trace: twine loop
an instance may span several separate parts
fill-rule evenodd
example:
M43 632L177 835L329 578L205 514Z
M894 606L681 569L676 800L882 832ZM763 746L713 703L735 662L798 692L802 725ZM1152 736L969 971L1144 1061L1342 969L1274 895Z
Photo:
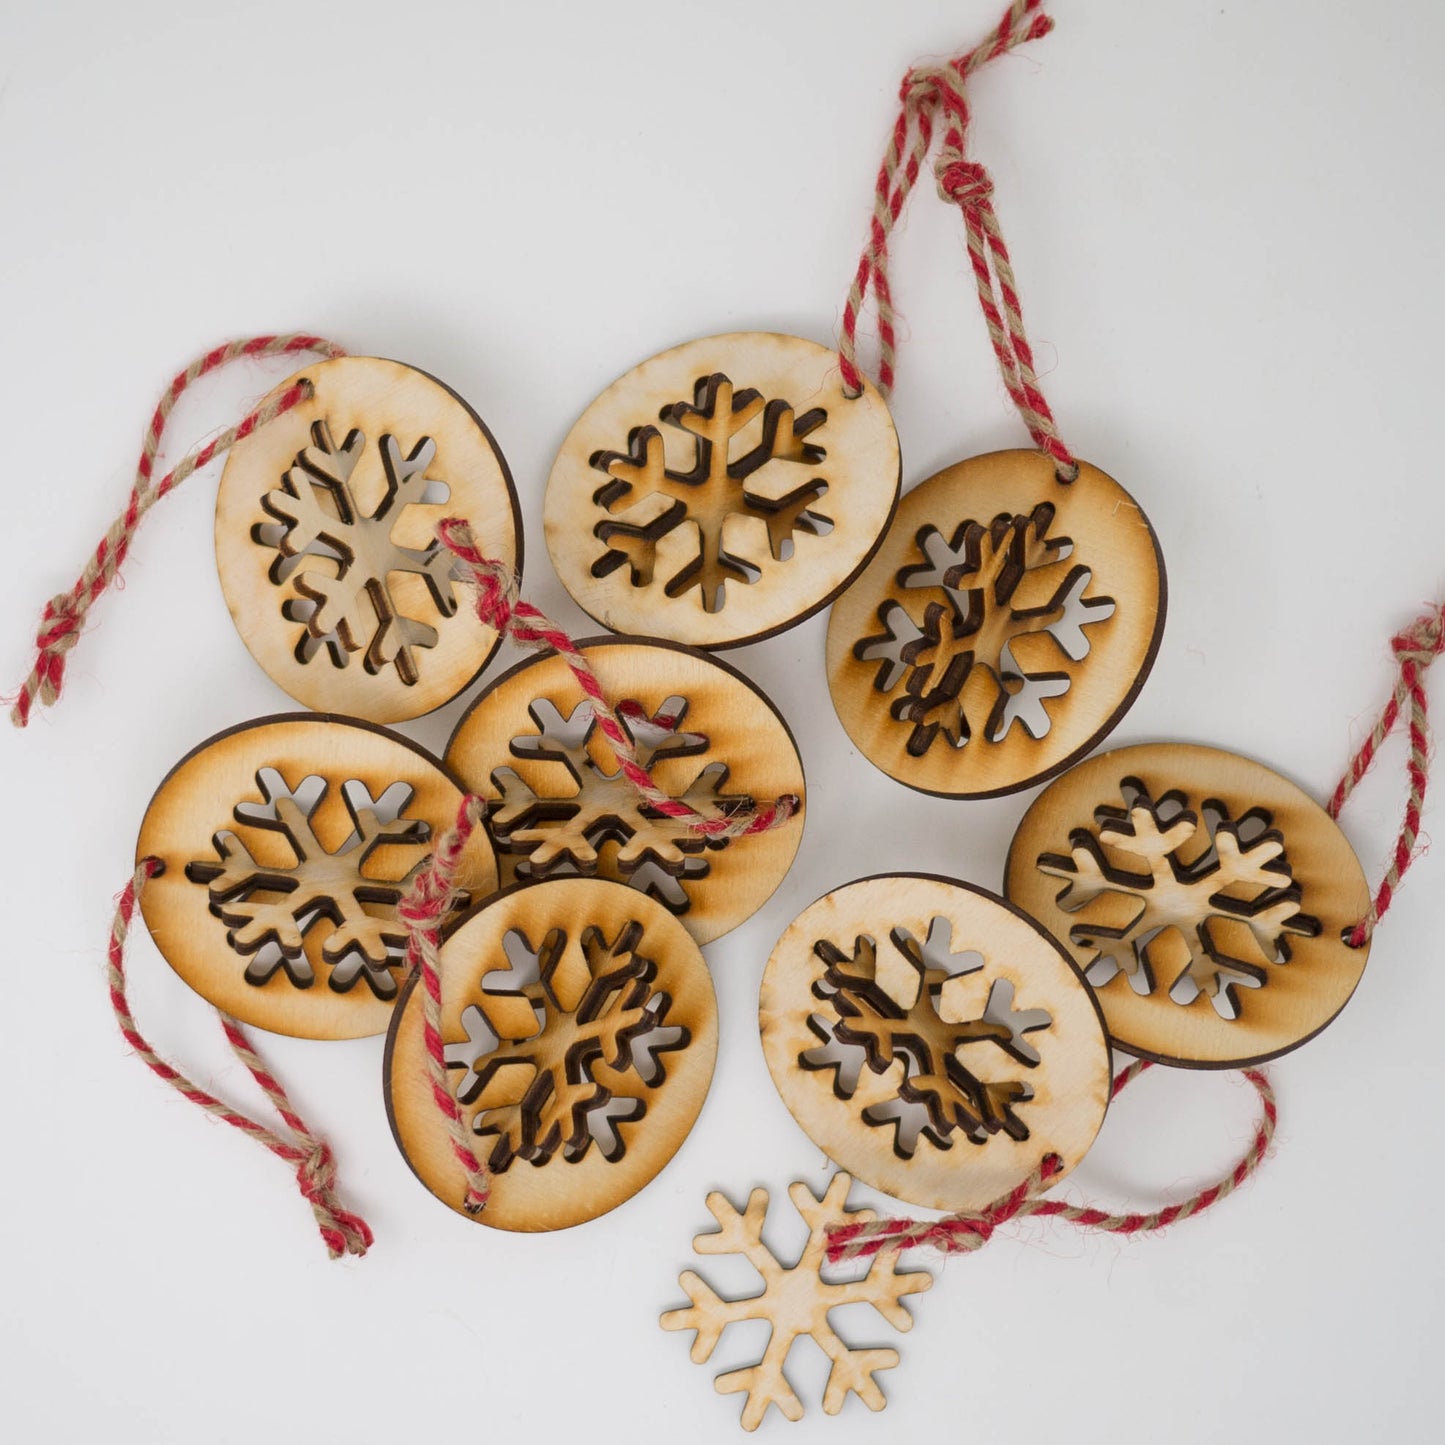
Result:
M117 899L107 955L109 994L113 1012L125 1042L155 1075L194 1105L250 1137L294 1168L298 1189L310 1205L322 1239L332 1259L347 1254L364 1255L374 1239L366 1220L342 1206L336 1192L337 1172L330 1147L312 1131L294 1107L283 1085L260 1057L238 1020L217 1010L223 1034L231 1050L269 1100L289 1132L283 1136L238 1111L200 1087L160 1056L139 1030L129 1004L124 946L139 899L146 884L165 870L162 861L154 856L143 858Z
M1355 753L1326 806L1331 817L1337 818L1351 794L1372 766L1379 749L1405 715L1408 746L1406 761L1407 794L1400 825L1388 864L1365 915L1349 931L1346 941L1355 948L1364 946L1392 902L1403 877L1420 851L1421 824L1429 778L1433 742L1429 719L1429 703L1422 676L1445 649L1445 604L1436 604L1392 638L1390 645L1398 667L1394 689L1380 712L1371 731Z
M900 110L875 182L874 208L867 239L844 308L838 350L844 393L852 398L862 393L863 379L855 354L858 319L870 290L874 299L880 354L876 385L885 398L891 394L895 376L896 334L889 276L889 238L933 145L935 126L943 129L934 167L939 196L960 206L977 295L1005 389L1038 448L1053 460L1058 481L1069 484L1078 476L1078 463L1062 439L1041 387L1023 321L1016 280L994 207L992 180L984 167L965 154L970 114L964 91L966 79L988 62L1051 31L1053 20L1038 12L1043 0L1013 0L986 41L942 66L916 67L907 73L899 90Z
M55 595L43 610L32 669L11 701L11 722L18 727L27 726L36 702L48 707L57 702L63 689L67 655L79 640L89 610L118 578L142 519L155 503L211 460L313 395L312 383L304 377L270 394L241 420L186 457L158 482L153 482L154 466L169 417L179 397L194 381L238 359L312 352L327 358L346 355L339 346L312 335L292 334L235 340L207 352L174 377L157 404L145 436L128 503L101 540L70 590Z
M1057 1154L1046 1154L1034 1170L1009 1193L980 1210L961 1212L930 1222L896 1217L837 1225L828 1229L827 1260L832 1263L918 1247L931 1247L943 1253L972 1253L983 1247L1001 1225L1022 1216L1059 1217L1078 1227L1128 1235L1160 1230L1212 1207L1245 1182L1265 1159L1277 1125L1277 1108L1273 1090L1262 1070L1246 1069L1241 1072L1260 1097L1261 1111L1250 1146L1228 1175L1184 1200L1150 1213L1111 1213L1098 1209L1039 1197L1062 1172L1064 1162ZM1152 1064L1140 1059L1123 1070L1112 1083L1111 1099Z

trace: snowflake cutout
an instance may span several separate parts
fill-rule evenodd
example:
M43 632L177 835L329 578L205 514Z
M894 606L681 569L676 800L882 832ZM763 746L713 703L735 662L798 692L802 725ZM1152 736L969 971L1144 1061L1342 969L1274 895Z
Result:
M720 1192L709 1193L706 1203L720 1228L695 1237L694 1248L699 1255L740 1255L754 1267L765 1285L761 1294L742 1300L723 1299L695 1271L684 1271L679 1280L692 1305L663 1313L660 1322L664 1329L696 1331L690 1357L698 1364L709 1360L728 1325L755 1320L768 1321L772 1334L759 1364L721 1374L714 1383L720 1394L747 1392L740 1422L745 1430L755 1430L773 1405L789 1420L800 1420L805 1410L784 1371L795 1341L809 1336L832 1361L822 1404L826 1414L837 1414L852 1391L874 1412L887 1403L874 1375L899 1363L897 1350L851 1347L829 1323L830 1309L865 1302L898 1331L907 1332L914 1322L902 1298L928 1290L933 1281L928 1271L897 1272L897 1254L880 1253L869 1260L867 1272L858 1278L836 1281L823 1278L828 1227L845 1221L866 1222L876 1217L873 1211L846 1209L851 1177L838 1172L820 1200L800 1181L789 1186L789 1198L811 1231L797 1263L786 1267L762 1240L769 1199L766 1189L753 1190L743 1214Z
M828 491L827 481L814 477L794 487L791 468L769 466L776 461L812 469L825 459L824 449L804 439L824 425L827 411L816 407L796 416L790 403L780 399L765 400L757 389L739 389L719 372L698 380L693 403L676 402L659 413L673 440L682 435L690 440L691 466L673 467L667 463L667 439L659 428L648 424L632 431L627 452L599 451L590 464L613 479L594 493L594 501L610 515L593 529L607 549L592 566L593 576L603 577L627 565L633 586L649 586L655 578L658 542L681 528L689 538L690 558L663 583L666 596L676 598L696 589L705 612L722 611L728 582L751 585L761 577L761 566L738 551L745 538L730 519L744 519L765 529L770 556L780 562L793 556L795 532L822 536L833 528L831 519L811 509Z
M893 929L891 970L880 977L877 942L865 935L856 938L851 955L826 939L815 943L815 953L828 966L813 991L830 1006L827 1015L813 1015L807 1023L821 1045L799 1056L803 1068L834 1071L834 1093L851 1099L864 1064L878 1075L895 1070L897 1098L867 1106L861 1116L870 1127L893 1127L895 1153L911 1159L923 1137L941 1151L952 1147L955 1134L978 1146L1000 1132L1018 1141L1029 1138L1029 1129L1015 1107L1033 1097L1033 1087L1009 1064L1032 1070L1042 1058L1028 1035L1050 1027L1053 1017L1044 1009L1015 1010L1015 984L998 976L984 987L985 958L978 951L951 952L952 926L946 918L935 916L922 943L906 927ZM980 1056L977 1044L993 1044L998 1052Z
M396 544L392 534L406 508L445 500L450 490L425 475L436 454L435 441L424 436L406 456L394 436L383 435L379 446L386 491L369 515L357 504L352 478L367 446L363 432L353 429L338 448L325 420L312 426L312 445L302 449L276 489L263 496L260 506L273 521L252 527L252 539L279 552L268 573L273 584L289 583L298 595L283 603L283 616L306 624L294 653L305 664L324 648L336 668L347 666L353 653L361 653L363 668L373 675L392 665L404 685L418 681L416 650L437 645L437 628L405 612L391 584L395 573L422 577L436 611L444 619L456 613L457 600L453 586L454 559L437 540L421 550Z
M361 978L379 999L394 999L398 990L393 970L400 962L407 938L395 908L426 860L422 859L402 878L392 883L365 877L364 867L376 849L385 845L426 843L431 833L426 820L403 817L415 791L408 783L394 782L374 800L364 783L353 780L342 785L342 797L354 828L337 849L327 851L315 834L312 819L331 785L324 777L309 774L293 789L277 769L263 768L256 775L262 801L241 801L233 809L236 823L284 836L295 861L277 867L258 861L241 838L227 829L215 833L212 843L220 859L191 861L184 870L189 881L208 886L210 911L226 925L229 946L249 960L244 978L259 987L281 971L296 988L311 988L316 976L303 941L318 925L329 924L321 949L330 988L344 994Z
M665 1071L658 1054L687 1047L691 1037L686 1029L665 1024L671 996L653 987L658 966L636 951L644 930L632 921L610 943L600 929L589 925L574 941L563 928L552 929L535 949L521 930L508 930L502 945L511 969L489 975L480 991L481 1003L468 1005L460 1018L466 1037L445 1046L447 1069L463 1071L456 1089L457 1102L470 1113L471 1131L490 1141L488 1168L502 1174L518 1159L541 1167L559 1154L568 1163L582 1160L595 1144L605 1159L616 1162L627 1150L619 1124L639 1122L648 1108L642 1094L664 1083Z
M1293 881L1282 836L1264 809L1250 809L1233 821L1223 803L1207 800L1197 812L1187 808L1185 794L1171 791L1154 803L1142 781L1127 778L1120 786L1126 806L1095 809L1096 829L1073 832L1069 857L1046 853L1036 861L1040 872L1067 881L1056 902L1065 913L1084 915L1070 930L1071 941L1093 951L1085 966L1087 980L1098 988L1122 975L1138 995L1164 994L1184 1007L1205 996L1223 1020L1240 1017L1240 988L1264 988L1271 967L1290 960L1289 936L1316 937L1321 931L1320 921L1300 910L1301 888Z
M895 582L905 591L920 592L921 615L890 599L877 612L887 633L861 639L853 649L857 659L881 663L873 686L886 694L904 682L904 690L891 704L891 716L911 725L907 751L922 757L939 737L959 749L976 737L999 743L1017 722L1033 738L1043 737L1052 726L1046 702L1069 691L1071 672L1024 668L1013 649L1019 637L1048 634L1066 661L1080 663L1091 650L1085 630L1112 615L1116 607L1111 598L1087 595L1093 573L1086 565L1063 566L1074 550L1070 538L1049 536L1056 508L1044 502L1027 515L1001 513L987 526L969 519L958 527L950 543L936 527L924 526L916 539L924 562L900 569Z
M561 875L597 876L604 849L608 851L622 880L681 914L690 906L684 883L707 875L711 865L700 853L725 847L730 839L705 839L647 804L619 770L607 772L590 751L598 730L591 702L579 702L566 717L550 698L538 698L528 708L537 731L512 738L511 750L516 756L553 764L554 785L538 793L510 767L494 770L491 781L501 796L491 807L489 825L499 850L525 855L515 868L518 878L537 879ZM632 740L640 763L649 768L658 761L700 754L709 747L706 735L678 730L689 704L673 695L651 716L634 700L625 700L617 709L622 726ZM704 813L751 802L745 795L722 793L730 769L720 761L702 766L677 798Z

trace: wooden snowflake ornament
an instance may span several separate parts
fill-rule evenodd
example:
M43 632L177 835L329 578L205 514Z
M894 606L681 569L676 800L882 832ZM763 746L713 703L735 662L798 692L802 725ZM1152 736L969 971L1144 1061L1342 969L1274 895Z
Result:
M664 906L632 889L598 879L573 877L515 886L472 908L456 923L440 948L441 1029L449 1087L464 1120L470 1147L492 1174L487 1207L473 1218L499 1229L534 1232L580 1224L617 1206L649 1182L679 1148L700 1110L711 1080L717 1040L716 1006L710 977L694 940ZM466 1181L427 1076L422 999L413 979L404 994L388 1037L384 1075L387 1107L397 1144L422 1182L448 1205L465 1214Z
M599 637L579 644L649 771L674 796L707 813L790 795L800 800L797 814L784 826L751 836L708 840L648 805L620 771L579 683L563 658L553 655L526 661L491 683L460 721L447 750L447 761L472 791L489 800L488 824L508 882L577 875L623 882L675 913L699 943L709 942L742 922L768 899L790 868L802 836L803 769L790 729L768 699L736 670L691 648L639 639Z
M765 968L758 1011L764 1051L775 1085L800 1126L829 1157L872 1187L917 1205L955 1210L985 1207L1027 1177L1052 1153L1062 1162L1058 1177L1080 1162L1102 1123L1110 1092L1110 1060L1098 1006L1059 945L1025 914L978 888L944 878L908 874L868 878L837 888L806 909L782 935Z
M1099 999L1112 1041L1127 1052L1166 1063L1231 1068L1266 1061L1306 1041L1333 1019L1352 995L1368 958L1368 942L1352 948L1345 937L1369 908L1369 888L1349 842L1325 811L1297 787L1258 763L1211 748L1172 743L1123 748L1093 758L1059 778L1036 799L1015 833L1007 865L1007 894L1065 942Z
M484 423L455 393L422 372L389 360L345 357L321 362L283 384L309 379L313 395L231 452L220 484L216 515L216 556L226 601L247 648L277 684L305 705L391 723L430 712L453 698L480 673L499 641L459 593L452 557L434 536L436 523L449 515L467 518L489 555L518 570L522 560L520 514L507 465Z
M1060 481L1053 460L1039 452L1009 451L975 458L941 472L906 494L874 560L832 609L826 646L830 689L839 718L862 753L890 776L922 791L953 797L982 797L1012 792L1055 774L1097 744L1123 716L1147 678L1159 645L1166 610L1163 562L1147 518L1129 495L1101 471L1082 463L1074 480Z
M142 895L142 912L157 947L185 981L229 1016L275 1032L316 1039L371 1036L385 1031L399 994L406 935L395 908L461 805L463 792L441 767L410 741L358 721L303 714L268 718L220 733L189 753L162 782L144 816L136 858L157 857L163 866ZM459 884L471 898L484 898L496 889L497 873L488 843L478 834L465 851Z
M708 648L737 646L778 633L827 605L857 574L877 546L897 501L900 473L898 441L886 403L870 382L853 398L843 392L835 351L786 334L747 332L698 339L655 356L626 374L595 399L567 436L547 484L544 519L548 548L560 578L579 605L613 631L660 636Z
M763 1358L756 1365L719 1374L714 1384L720 1394L747 1392L740 1422L745 1430L755 1431L772 1405L793 1422L801 1418L805 1408L786 1376L785 1366L795 1341L809 1337L832 1362L822 1404L826 1414L839 1414L850 1391L876 1413L887 1403L875 1373L899 1364L899 1352L890 1348L859 1348L848 1344L829 1321L831 1309L866 1302L894 1329L907 1332L914 1322L903 1298L927 1290L934 1282L928 1271L898 1271L896 1254L877 1254L861 1277L824 1278L827 1227L844 1222L868 1222L876 1217L872 1210L849 1210L846 1204L852 1181L846 1173L835 1174L820 1200L804 1182L794 1182L788 1196L810 1229L809 1237L796 1264L783 1265L762 1238L769 1201L768 1191L755 1188L741 1214L721 1191L710 1192L706 1201L719 1229L695 1236L694 1249L701 1255L737 1255L749 1261L764 1282L761 1294L740 1300L725 1299L694 1271L685 1271L678 1279L692 1304L665 1312L659 1320L665 1330L695 1330L691 1359L705 1364L730 1324L766 1320L772 1329Z

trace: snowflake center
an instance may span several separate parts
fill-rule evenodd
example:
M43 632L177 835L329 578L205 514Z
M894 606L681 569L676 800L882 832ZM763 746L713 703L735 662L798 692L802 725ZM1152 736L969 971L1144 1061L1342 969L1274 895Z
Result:
M1239 990L1265 988L1271 967L1289 962L1289 936L1317 937L1321 922L1303 911L1285 854L1284 841L1263 809L1248 810L1234 822L1222 802L1205 802L1198 813L1186 809L1183 793L1167 793L1156 803L1138 778L1121 782L1127 808L1096 808L1096 829L1075 831L1069 857L1044 853L1036 863L1041 872L1067 881L1058 906L1081 919L1070 928L1070 940L1094 950L1084 969L1089 982L1099 988L1122 976L1138 994L1165 993L1176 1004L1187 1006L1207 997L1221 1019L1238 1019L1242 1009Z
M763 575L762 543L772 561L783 562L793 556L795 534L824 535L832 520L810 509L828 490L827 481L814 477L789 490L772 463L792 463L810 468L824 459L823 449L802 439L826 424L826 411L817 407L797 417L786 400L766 401L756 389L738 390L727 376L717 373L697 381L694 403L678 402L662 409L659 419L673 437L690 437L691 466L669 466L665 436L652 424L635 429L628 453L598 452L591 465L612 478L593 498L608 516L593 527L606 549L591 568L599 578L627 565L633 586L650 586L656 577L660 547L670 571L662 580L667 597L680 597L695 589L706 612L724 609L727 583L754 585Z
M889 711L911 727L907 751L921 757L939 737L959 749L977 737L991 743L1003 740L1017 721L1034 739L1044 737L1052 725L1046 702L1068 693L1073 669L1091 650L1084 629L1104 621L1116 611L1112 599L1086 596L1093 577L1090 568L1067 564L1074 547L1069 538L1049 535L1055 508L1045 502L1028 514L1002 514L987 526L971 519L959 525L950 542L933 526L920 531L917 547L924 560L901 568L894 582L904 601L888 600L878 610L887 634L862 638L853 647L855 658L880 663L874 687L885 694L906 683ZM1050 636L1064 670L1040 671L1038 651L1015 652L1016 640L1038 634ZM921 623L908 607L922 605Z

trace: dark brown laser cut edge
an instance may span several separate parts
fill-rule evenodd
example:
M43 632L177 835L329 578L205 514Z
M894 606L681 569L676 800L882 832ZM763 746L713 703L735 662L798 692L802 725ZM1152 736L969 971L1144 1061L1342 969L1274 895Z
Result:
M421 375L439 387L462 407L485 438L500 470L510 505L515 546L514 570L519 586L522 581L525 557L525 539L519 498L511 468L491 429L477 411L456 391L441 379L419 367L388 357L375 356L362 359L385 361ZM499 631L474 672L451 696L431 708L396 721L412 721L429 716L449 705L476 684L494 658L504 639ZM270 674L245 644L244 635L221 585L219 572L216 568L216 587L222 591L222 600L247 653L269 679ZM304 380L310 383L309 372L315 368L306 368L285 380L293 384ZM214 533L218 524L220 495L218 488L212 523L214 552ZM273 683L285 693L285 688L272 677ZM345 715L324 714L348 721ZM462 582L462 589L468 589L470 584Z
M881 396L884 415L894 436L899 462L888 513L874 541L857 565L843 581L822 598L785 622L774 627L734 639L716 642L705 648L690 644L678 644L707 655L750 645L781 635L828 608L854 583L871 562L881 547L894 521L902 495L902 475L903 469L902 448L887 400ZM593 402L609 387L653 359L694 341L706 341L740 333L734 332L722 332L703 337L688 338L669 347L664 347L619 373L594 396ZM606 620L585 606L579 599L572 597L573 602L593 621L604 628L608 626ZM811 341L811 338L798 336L793 333L763 331L756 334L784 336L791 340ZM548 474L549 481L563 450L559 448ZM859 393L859 397L848 397L845 392L844 401L850 403L859 400L864 393ZM581 416L594 403L590 402L576 420L581 421ZM616 636L636 636L632 634L612 634ZM571 435L570 427L567 436Z
M1100 1014L1109 1046L1119 1053L1166 1067L1205 1072L1222 1072L1258 1067L1288 1055L1317 1037L1339 1018L1363 982L1364 970L1362 966L1360 977L1336 1010L1315 1029L1281 1048L1258 1055L1220 1061L1187 1059L1148 1049L1115 1036L1109 1028L1100 1004ZM1324 808L1303 785L1290 775L1249 755L1235 753L1211 745L1188 742L1175 738L1130 743L1101 753L1088 761L1101 761L1114 755L1140 748L1160 746L1187 746L1228 758L1240 758L1274 773L1318 807ZM1003 871L1003 887L1006 893L1024 820L1020 819L1006 852ZM1066 952L1068 948L1044 924L1023 914ZM1085 985L1098 1003L1098 990L1084 978ZM1024 912L1010 900L1005 900L1018 912ZM1030 805L1030 811L1042 798L1043 794ZM1083 971L1074 963L1075 970L1083 977Z

